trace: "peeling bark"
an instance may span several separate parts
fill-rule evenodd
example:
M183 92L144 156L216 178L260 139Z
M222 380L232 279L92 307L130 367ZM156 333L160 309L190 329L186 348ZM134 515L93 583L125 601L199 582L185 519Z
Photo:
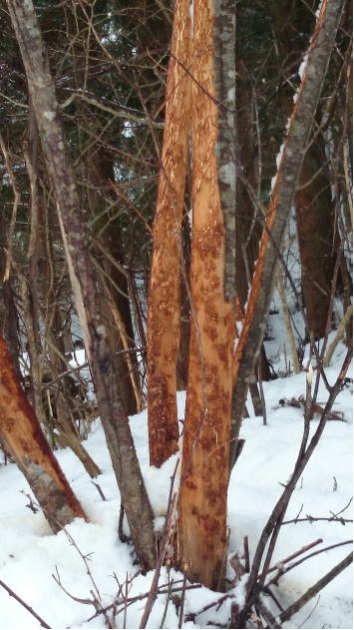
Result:
M188 382L179 504L178 540L181 566L189 579L200 581L211 589L223 588L227 545L226 521L230 424L232 389L232 356L234 336L234 316L232 303L225 300L224 292L225 250L225 223L219 188L219 167L217 146L219 135L214 66L214 2L194 4L193 107L192 148L192 198L193 212L191 278L191 333Z
M240 427L248 386L253 376L256 359L264 334L274 281L277 262L289 213L293 202L302 165L324 79L343 7L343 0L323 0L315 28L308 51L306 66L299 92L293 111L266 219L266 226L261 240L259 254L254 274L242 331L236 351L235 388L235 406L237 435Z
M176 399L177 379L177 366L180 336L180 276L181 232L188 151L188 128L190 116L190 78L186 68L190 63L190 44L191 28L189 12L189 0L179 0L176 6L166 92L165 128L157 202L153 233L153 253L149 294L148 319L148 411L150 460L151 465L159 466L178 449L178 440L179 436Z
M56 532L69 523L76 517L87 518L79 502L75 496L44 436L36 416L25 396L12 363L9 351L1 335L0 336L0 436L4 439L9 451L26 478L53 531Z

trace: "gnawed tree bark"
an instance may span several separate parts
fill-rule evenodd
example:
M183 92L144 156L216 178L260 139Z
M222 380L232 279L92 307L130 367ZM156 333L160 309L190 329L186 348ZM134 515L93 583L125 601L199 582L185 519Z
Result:
M165 128L157 203L154 225L154 238L148 309L148 414L150 457L151 465L159 466L169 457L178 450L178 440L179 436L176 401L177 377L177 365L180 335L180 278L181 232L188 151L188 129L190 118L190 79L187 68L190 63L190 49L191 27L189 11L189 0L178 0L176 5L166 92Z
M0 435L18 466L23 473L44 513L53 532L58 531L77 517L87 519L82 507L74 494L45 438L33 409L28 402L22 389L17 375L12 363L11 356L4 340L0 334Z
M130 528L135 550L143 569L151 569L155 563L155 541L153 527L153 512L147 495L135 449L129 424L113 369L113 356L103 322L98 293L98 278L90 256L88 237L85 228L85 215L80 203L75 179L59 114L57 99L35 12L31 0L8 0L7 4L25 67L29 90L40 134L48 170L52 181L57 203L58 214L74 297L83 332L86 352L89 360L96 392L98 405L113 465Z
M235 168L223 138L234 131L232 107L226 118L226 124L220 134L214 55L214 30L216 13L213 0L204 3L194 3L193 91L192 162L192 203L193 211L191 277L191 334L187 396L179 504L178 541L181 567L189 579L200 581L211 589L223 589L227 546L226 524L230 420L231 416L234 328L233 301L226 301L225 295L230 300L235 293L234 268L235 245L234 240ZM224 5L225 14L217 12L219 34L230 15ZM224 46L231 45L235 54L230 23L226 29L230 36L228 42L223 41ZM225 249L226 233L230 238L230 242ZM219 77L218 88L225 87ZM225 251L230 255L227 266ZM220 105L228 106L229 100Z
M235 378L235 418L233 439L236 441L241 423L243 410L249 383L252 378L256 358L264 335L266 320L271 299L277 262L281 248L285 227L294 198L299 177L326 71L334 42L343 6L343 0L323 0L321 8L307 54L306 65L301 84L290 122L266 219L266 225L261 241L258 259L255 270L242 331L236 351Z

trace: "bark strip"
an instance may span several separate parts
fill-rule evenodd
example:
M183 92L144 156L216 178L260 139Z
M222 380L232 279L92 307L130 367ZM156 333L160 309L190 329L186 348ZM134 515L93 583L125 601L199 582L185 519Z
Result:
M55 533L68 524L76 517L87 518L81 506L64 475L43 433L37 418L22 389L17 375L12 363L11 356L4 340L0 334L0 435L4 440L16 463L26 478L52 529Z
M148 412L150 459L151 465L159 466L178 449L178 440L179 436L176 399L177 381L177 368L180 334L180 267L181 247L181 228L183 213L185 184L188 158L188 132L190 116L190 77L186 69L190 61L190 49L191 27L189 11L189 0L178 0L176 6L166 92L166 104L165 127L157 203L153 232L153 252L149 295L148 318Z

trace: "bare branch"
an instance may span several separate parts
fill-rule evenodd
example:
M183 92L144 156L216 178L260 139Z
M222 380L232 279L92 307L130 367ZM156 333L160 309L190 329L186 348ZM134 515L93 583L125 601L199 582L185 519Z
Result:
M329 583L351 564L353 559L352 554L348 554L344 560L339 563L317 582L313 586L309 588L307 592L291 605L283 612L279 616L279 620L283 622L289 619L303 607L308 601L314 597Z
M51 626L50 626L34 611L32 607L25 603L23 599L16 594L10 587L1 580L0 581L0 586L6 590L10 596L17 600L34 618L36 618L40 623L41 627L48 629L51 629Z

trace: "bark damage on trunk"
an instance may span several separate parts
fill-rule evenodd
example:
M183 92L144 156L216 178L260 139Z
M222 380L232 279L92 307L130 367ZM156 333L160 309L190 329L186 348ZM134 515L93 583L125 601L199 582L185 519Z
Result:
M0 334L0 435L4 440L16 463L26 478L54 534L77 517L88 519L64 475L43 433L33 409L26 398L13 365L9 351L4 340Z
M186 69L190 63L190 50L191 24L189 12L189 0L179 0L176 5L166 92L166 104L165 125L157 203L153 232L153 252L149 296L148 319L148 410L150 465L159 466L174 453L178 450L179 435L176 400L177 380L177 366L180 336L180 291L181 235L188 156L188 133L190 117L190 77Z
M303 161L314 120L316 110L343 7L343 0L323 0L313 35L307 52L306 63L301 84L288 129L266 219L266 224L261 241L258 258L254 274L243 327L236 351L235 386L235 439L238 434L249 384L252 378L256 359L263 339L275 276L276 264L279 258L285 228L294 199Z
M209 588L218 589L223 587L228 534L226 529L229 443L232 391L234 320L233 304L225 299L224 285L231 287L225 276L225 218L222 210L219 186L219 117L215 79L214 51L214 34L215 18L213 1L194 4L194 48L192 72L193 77L192 178L193 223L192 229L191 292L191 339L179 506L178 537L180 564L189 579L200 581Z
M97 396L98 407L114 469L131 532L132 539L139 562L144 570L151 569L155 566L156 549L153 525L153 514L142 476L127 416L113 367L114 359L104 324L99 297L99 280L90 255L85 213L81 206L69 153L60 117L54 85L32 1L6 0L24 64L30 93L46 160L46 164L52 181L57 203L58 215L72 287Z

